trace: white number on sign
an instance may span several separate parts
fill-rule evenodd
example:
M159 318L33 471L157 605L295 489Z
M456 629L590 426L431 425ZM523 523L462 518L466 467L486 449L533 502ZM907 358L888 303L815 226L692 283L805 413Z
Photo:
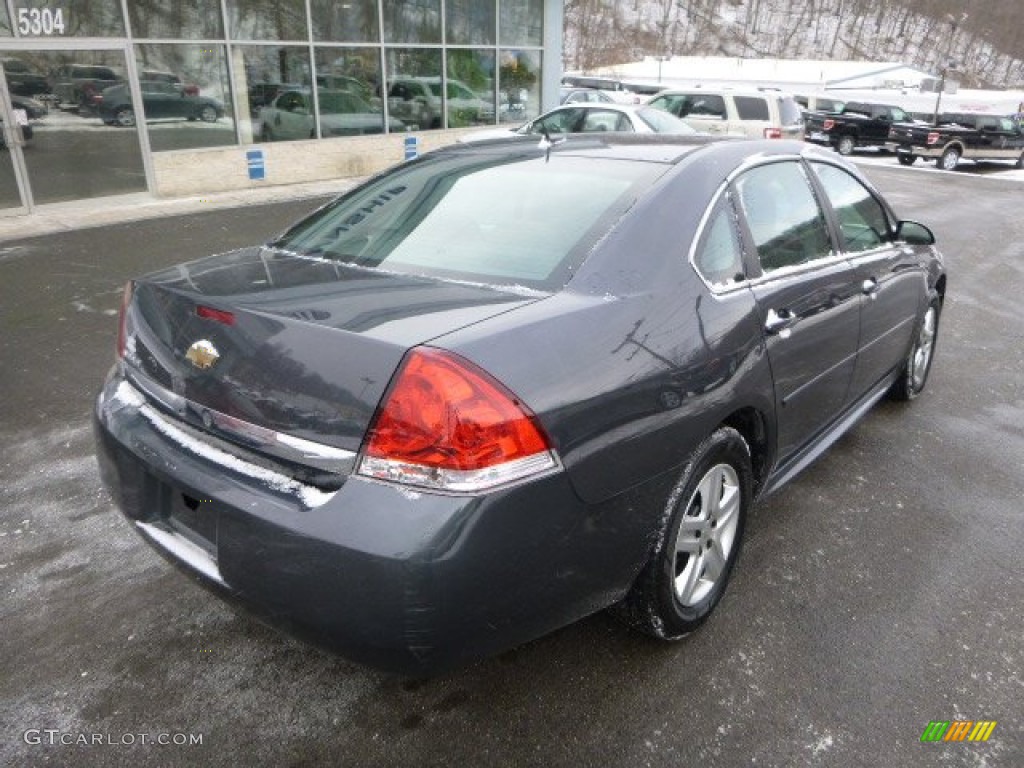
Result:
M65 31L63 8L52 9L48 8L37 9L17 8L17 22L19 34L23 36L42 36L63 35Z

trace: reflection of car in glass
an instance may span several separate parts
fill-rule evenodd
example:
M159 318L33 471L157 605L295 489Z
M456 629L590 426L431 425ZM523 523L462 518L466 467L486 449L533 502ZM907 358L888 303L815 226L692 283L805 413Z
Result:
M562 134L606 132L660 133L675 135L695 135L696 131L679 119L663 111L649 107L611 103L571 104L558 107L517 128L509 129L491 129L473 132L459 136L459 141L467 142L506 137L510 135L542 134L546 131L549 135Z
M140 81L161 82L173 84L179 87L181 91L188 95L199 96L199 86L192 83L184 84L179 76L173 73L159 70L153 70L147 69L140 72Z
M388 103L389 113L421 128L439 128L444 124L442 120L442 89L440 77L410 77L396 76L388 82ZM492 102L482 99L463 83L457 80L448 80L446 92L448 115L448 127L460 127L469 125L494 122L495 110Z
M33 137L33 130L29 122L29 115L15 104L14 111L17 126L21 133L21 137L22 145L26 145ZM7 149L7 142L6 128L4 125L2 118L0 118L0 148Z
M72 63L60 66L51 73L50 82L54 94L61 109L74 110L84 113L90 113L98 96L107 88L125 81L113 68L107 66L76 64Z
M348 91L318 90L321 135L325 137L384 133L384 119L382 111L374 108L355 93ZM311 94L308 89L294 89L281 92L270 106L262 108L259 113L261 141L290 140L315 138L314 117ZM390 132L400 132L406 130L405 123L391 116L388 126Z
M125 286L114 365L95 404L94 423L101 476L132 526L151 545L222 595L238 599L271 622L367 663L417 677L502 651L611 606L631 625L664 641L678 640L701 625L725 594L754 502L786 484L886 395L912 401L926 386L946 290L946 271L930 230L898 216L864 177L841 158L798 142L608 135L572 137L545 150L525 141L448 147L391 169L313 213L272 242L168 268Z
M2 58L0 62L3 68L10 95L31 96L50 93L50 85L45 76L39 73L32 72L26 63L16 58Z
M300 89L304 87L296 84L274 83L250 83L247 92L251 117L257 118L261 108L268 106L272 103L279 93L285 90L292 89Z
M139 83L142 91L144 112L147 120L174 118L183 118L192 121L214 122L224 115L224 105L213 98L185 94L180 83L161 81L143 81ZM104 123L110 125L133 126L136 121L129 89L125 83L105 90L94 101L95 107Z
M14 109L23 109L26 113L29 120L39 120L48 114L48 109L46 105L40 101L35 99L20 95L11 94L12 105Z

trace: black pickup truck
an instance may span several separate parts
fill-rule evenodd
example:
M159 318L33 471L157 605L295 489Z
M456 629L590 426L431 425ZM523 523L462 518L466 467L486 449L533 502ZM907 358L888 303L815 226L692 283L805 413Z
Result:
M1024 168L1024 133L1016 116L998 116L987 114L957 113L941 115L936 124L904 123L892 125L886 147L896 153L900 164L912 165L918 157L935 159L937 167L946 170L955 170L961 159L980 160L1006 160L1015 162L1017 168Z
M861 102L847 102L840 112L808 112L805 116L805 140L831 147L843 155L849 155L859 146L883 146L889 137L892 124L911 120L903 109L891 105Z

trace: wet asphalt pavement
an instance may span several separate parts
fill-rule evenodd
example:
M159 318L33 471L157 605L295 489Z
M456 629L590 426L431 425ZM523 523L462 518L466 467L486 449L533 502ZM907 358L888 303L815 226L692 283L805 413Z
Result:
M947 174L870 165L866 170L903 215L932 225L948 260L950 286L927 393L909 406L883 402L804 474L755 509L730 591L707 626L680 644L664 646L630 632L601 614L531 644L440 678L413 682L378 674L290 640L233 611L166 564L116 513L99 484L88 419L92 398L113 358L117 305L125 278L186 259L261 240L316 205L308 201L162 219L0 243L0 595L0 765L151 766L319 765L674 766L1024 766L1024 415L1024 220L1020 215L1023 183L967 172ZM919 742L930 720L996 720L987 743Z

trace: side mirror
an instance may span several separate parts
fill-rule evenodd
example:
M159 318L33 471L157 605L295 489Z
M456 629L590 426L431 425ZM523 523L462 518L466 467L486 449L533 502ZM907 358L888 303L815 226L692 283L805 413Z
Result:
M926 226L914 221L902 221L897 225L896 234L896 240L905 242L911 245L932 245L936 242L933 232Z

